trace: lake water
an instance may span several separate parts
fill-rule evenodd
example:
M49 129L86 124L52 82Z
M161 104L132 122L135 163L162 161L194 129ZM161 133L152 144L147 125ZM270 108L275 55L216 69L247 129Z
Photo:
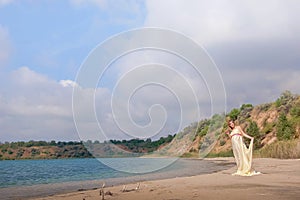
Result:
M111 178L120 176L124 176L125 174L112 169L103 164L95 159L58 159L56 160L24 160L2 161L0 163L0 187L20 186L29 185L41 184L54 183L74 181L87 180L100 179Z
M50 195L63 192L75 191L79 189L84 189L99 188L104 180L107 186L141 181L176 177L210 173L222 170L228 168L228 165L233 166L234 163L223 161L225 162L217 163L212 161L195 159L184 159L152 158L106 158L101 160L93 159L67 159L45 160L26 160L0 161L0 191L1 199L11 199ZM32 193L33 189L36 192Z

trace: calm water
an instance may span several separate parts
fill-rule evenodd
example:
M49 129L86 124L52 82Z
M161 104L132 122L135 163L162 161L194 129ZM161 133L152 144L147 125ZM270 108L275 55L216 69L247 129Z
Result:
M127 174L119 172L113 169L108 167L95 159L58 159L56 160L24 160L2 161L0 163L0 187L19 186L39 184L52 183L74 181L87 180L100 179L111 178L115 177L126 176Z
M1 199L16 199L51 195L64 192L75 191L82 188L89 189L101 186L104 179L107 186L132 182L159 179L210 173L225 169L235 164L226 161L218 163L212 161L185 159L180 159L175 162L171 159L155 158L107 158L100 161L96 159L68 159L46 160L27 160L5 161L0 161L0 191ZM116 170L120 168L124 172ZM127 172L139 172L138 174ZM150 172L148 173L140 173L142 172Z
M52 183L87 180L94 180L119 177L124 177L132 175L132 174L152 172L169 165L176 161L173 159L149 158L108 158L96 159L90 158L92 159L67 159L45 160L23 160L1 161L0 164L0 188L12 186L19 186L39 184Z

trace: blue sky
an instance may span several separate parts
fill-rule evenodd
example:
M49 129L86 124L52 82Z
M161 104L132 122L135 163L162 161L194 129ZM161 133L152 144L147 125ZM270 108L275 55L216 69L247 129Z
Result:
M113 35L125 30L142 26L146 12L142 2L137 5L142 9L135 13L128 10L123 10L117 7L103 8L93 3L81 5L67 1L15 1L0 7L0 24L9 31L10 38L13 48L12 57L7 64L5 68L14 69L24 65L28 66L35 71L46 75L55 80L68 79L74 79L77 69L88 54L96 45Z
M285 90L300 94L299 80L300 74L300 4L298 0L258 0L246 1L232 0L218 1L192 0L188 1L180 0L75 0L56 1L44 0L39 1L27 0L0 0L0 141L41 140L117 139L128 138L130 131L122 135L122 129L116 122L117 118L138 126L151 125L152 119L159 119L155 127L165 120L165 125L158 134L154 134L153 138L176 133L187 124L194 122L195 106L185 106L186 116L181 121L179 105L171 90L163 92L165 88L159 88L155 85L144 87L132 94L132 102L128 102L126 90L139 81L152 79L165 81L179 93L189 90L183 86L183 80L160 69L150 66L153 71L144 70L141 74L135 74L135 67L151 63L159 63L173 67L176 72L181 72L200 98L196 102L200 108L202 117L209 117L212 106L209 92L204 80L195 77L194 71L177 57L164 52L147 50L134 52L117 60L108 70L97 88L80 90L78 95L82 97L78 105L81 123L77 122L77 126L84 135L77 133L73 117L72 97L73 87L81 88L76 81L76 75L81 65L93 49L115 35L133 29L147 27L157 27L178 32L193 40L203 47L217 66L223 82L226 95L226 105L217 105L215 110L227 112L234 107L238 107L245 103L258 104L273 101ZM118 105L127 105L130 113L124 112L116 116L112 109L114 90L120 80L125 81L117 100ZM98 125L89 118L91 114L86 112L88 106L93 103L87 97L95 96L95 114L107 136L97 138ZM222 102L225 98L221 91L213 91L220 96L215 97L216 102ZM137 129L132 129L134 138L138 133ZM191 99L186 95L184 101L189 103ZM125 78L131 76L131 81ZM175 41L175 46L180 44Z

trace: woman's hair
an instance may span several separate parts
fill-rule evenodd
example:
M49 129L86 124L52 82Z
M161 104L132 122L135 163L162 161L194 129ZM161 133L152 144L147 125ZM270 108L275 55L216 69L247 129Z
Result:
M233 122L235 125L235 120L231 119L229 120L228 120L227 124L230 129L233 129L229 126L230 122Z
M231 119L230 118L227 122L228 125L230 122L236 123L235 122L235 120Z

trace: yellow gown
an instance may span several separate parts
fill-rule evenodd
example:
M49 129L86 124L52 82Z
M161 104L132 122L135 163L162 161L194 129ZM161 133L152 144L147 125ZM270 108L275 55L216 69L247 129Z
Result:
M253 145L253 141L252 139L248 148L247 147L243 141L242 133L236 128L234 128L230 134L231 138L233 154L237 165L237 172L231 175L250 176L260 174L260 172L255 172L252 167L252 157Z

